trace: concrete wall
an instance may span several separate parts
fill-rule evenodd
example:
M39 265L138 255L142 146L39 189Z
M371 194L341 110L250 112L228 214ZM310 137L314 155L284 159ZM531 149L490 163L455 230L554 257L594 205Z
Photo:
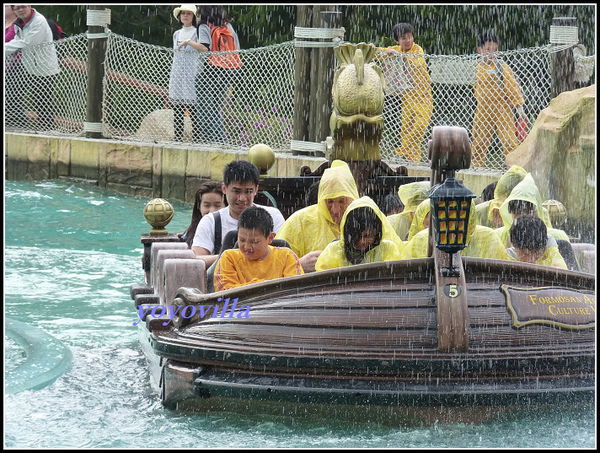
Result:
M166 146L97 139L75 138L63 138L33 134L5 133L6 179L11 180L41 180L65 177L88 180L100 186L125 194L149 199L157 197L192 202L198 186L206 179L221 180L224 166L232 160L248 158L245 151L212 151L173 145ZM268 172L268 176L276 177L299 176L301 166L308 165L313 171L326 159L304 156L295 156L288 154L276 154L276 162ZM478 195L486 185L498 179L499 175L459 172L458 177L463 179L463 183ZM409 169L409 176L430 175L427 169Z

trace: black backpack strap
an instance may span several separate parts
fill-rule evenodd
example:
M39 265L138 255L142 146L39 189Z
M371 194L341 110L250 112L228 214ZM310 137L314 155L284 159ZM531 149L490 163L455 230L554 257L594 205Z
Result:
M215 228L214 245L213 254L218 254L221 248L222 242L222 232L221 217L219 212L215 211L213 214L215 221Z

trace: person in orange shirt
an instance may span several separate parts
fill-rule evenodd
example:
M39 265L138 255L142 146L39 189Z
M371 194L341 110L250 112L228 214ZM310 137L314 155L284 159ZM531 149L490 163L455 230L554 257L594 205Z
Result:
M498 38L493 32L489 31L484 33L479 37L477 50L482 56L482 61L478 63L474 90L477 106L473 122L472 137L472 167L483 167L492 135L495 131L503 146L504 156L514 150L519 144L516 134L515 121L513 110L514 108L522 121L528 121L523 109L524 102L521 92L511 68L495 56L498 51Z
M245 209L240 215L238 225L238 249L229 249L224 251L216 265L214 280L215 292L264 281L289 276L300 275L304 273L298 257L291 249L284 247L275 247L271 245L275 236L272 217L265 209L256 206Z
M386 48L385 52L388 57L403 56L409 72L408 77L412 86L401 95L395 96L389 96L386 100L387 106L386 111L391 112L396 109L395 105L399 99L402 103L401 118L401 146L395 151L398 155L414 162L419 162L421 158L421 147L433 110L433 103L430 77L428 72L423 49L414 42L414 27L408 23L397 23L392 29L392 37L398 45Z

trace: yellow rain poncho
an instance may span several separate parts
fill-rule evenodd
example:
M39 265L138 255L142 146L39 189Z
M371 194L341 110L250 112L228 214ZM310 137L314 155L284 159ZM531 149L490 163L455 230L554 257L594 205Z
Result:
M535 261L535 264L542 265L564 269L568 269L567 265L559 251L558 246L555 245L547 248L544 252L542 256ZM515 261L519 261L514 254L514 252L507 254L509 259Z
M564 231L552 228L546 211L544 211L542 204L543 202L536 184L531 174L529 172L513 189L500 207L500 213L504 223L503 227L494 230L501 240L505 247L510 247L510 228L513 222L512 214L508 212L508 205L510 201L517 200L527 201L534 204L536 208L538 217L543 220L547 227L548 234L558 240L560 239L569 241L568 235Z
M492 229L477 224L477 215L475 211L475 204L473 200L472 202L469 219L469 223L466 242L467 246L460 252L462 256L501 259L508 259L504 246ZM401 259L410 259L427 257L429 230L428 228L417 233L406 245L401 254Z
M354 201L346 210L341 221L341 238L337 241L331 242L320 255L315 266L316 271L353 265L346 257L345 248L344 230L348 216L352 211L358 208L365 207L371 208L382 222L382 238L380 244L367 252L361 263L367 263L396 260L400 259L400 255L401 251L404 247L404 242L398 238L387 218L380 210L377 205L371 198L364 196Z
M398 194L405 207L402 213L394 215L388 217L397 234L400 239L404 240L408 235L414 214L415 211L421 202L428 198L428 192L431 186L430 181L418 181L400 186L398 190Z
M486 63L482 61L477 64L476 82L474 86L474 92L477 103L473 124L472 135L473 139L472 150L472 159L471 166L476 167L482 167L489 147L491 139L495 131L502 144L505 156L519 145L515 131L515 120L512 108L523 107L524 101L511 68L505 62L501 63L503 84L500 82L497 72L496 62Z
M424 223L426 218L430 211L430 201L428 197L427 199L420 203L415 211L408 236L407 240L409 241L419 232L425 229L426 227Z
M498 181L494 193L494 199L476 205L476 211L478 215L478 220L480 225L489 227L493 229L497 228L497 227L493 219L494 210L498 210L504 201L510 194L512 190L526 176L527 171L521 167L514 165L506 171Z
M524 179L528 172L520 166L513 165L501 176L499 180L494 191L494 198L499 200L503 202L510 194L514 187Z
M317 204L306 207L292 214L285 222L275 237L286 240L298 257L302 257L311 251L322 250L332 241L340 237L340 226L334 222L327 207L326 200L339 197L348 197L354 200L359 198L357 187L353 176L347 164L339 160L334 160L329 168L325 170L319 184Z

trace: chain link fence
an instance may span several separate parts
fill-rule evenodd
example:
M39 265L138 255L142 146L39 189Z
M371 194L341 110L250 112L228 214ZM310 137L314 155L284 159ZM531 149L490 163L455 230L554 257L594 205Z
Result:
M391 164L428 167L427 145L433 127L439 125L463 126L473 139L474 124L488 139L484 157L471 163L474 169L503 170L505 148L518 144L513 115L508 124L491 115L481 115L475 122L478 102L473 91L480 55L422 55L430 85L432 103L430 112L425 112L417 126L402 117L410 112L418 118L419 110L410 105L415 99L409 95L419 84L411 74L410 54L396 62L396 81L387 78L386 105L384 109L385 127L380 145L382 158ZM265 143L277 152L290 152L293 135L294 83L295 50L293 40L281 44L239 51L242 66L233 72L221 105L210 105L209 109L216 114L222 109L223 142L205 142L200 134L193 134L194 104L186 106L182 142L197 148L248 149L256 143ZM146 44L109 32L105 63L102 133L106 138L131 140L149 143L175 143L173 105L169 98L169 80L175 52L170 48ZM5 129L9 131L36 132L59 136L83 136L86 117L88 39L85 33L43 45L56 48L60 72L49 80L31 76L23 64L24 55L17 53L5 58ZM529 131L540 112L550 101L550 54L553 49L551 45L499 53L495 55L511 69L524 101L524 112L529 119L525 132ZM577 59L577 64L585 66L595 84L595 56ZM497 89L485 103L485 93L479 102L488 109L497 108ZM52 115L54 119L50 126L41 120L40 113ZM51 96L41 97L48 83L52 85ZM509 87L510 75L504 70L504 84ZM202 88L210 90L213 85L205 83ZM383 65L384 59L376 59L375 64ZM32 52L33 46L22 53ZM408 133L419 128L418 133Z

